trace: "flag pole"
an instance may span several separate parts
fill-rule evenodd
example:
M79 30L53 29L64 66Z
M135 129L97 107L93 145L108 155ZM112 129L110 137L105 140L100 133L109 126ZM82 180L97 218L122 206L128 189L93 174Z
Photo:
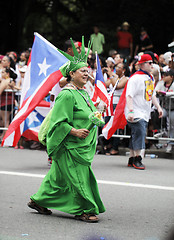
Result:
M113 94L119 82L119 79L118 79L115 84L111 92L111 96Z
M96 59L96 66L97 64L97 54L98 56L97 51L95 51ZM98 66L97 67L98 69Z

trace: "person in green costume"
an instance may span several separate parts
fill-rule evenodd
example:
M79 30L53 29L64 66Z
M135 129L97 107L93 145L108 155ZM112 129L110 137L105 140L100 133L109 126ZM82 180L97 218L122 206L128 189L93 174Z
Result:
M82 36L82 49L79 55L72 41L74 57L68 55L60 50L58 50L70 60L64 65L60 69L64 77L67 77L69 83L66 86L59 94L53 107L46 140L47 151L49 156L51 156L53 160L51 168L45 177L37 193L31 196L27 207L29 207L38 211L39 213L48 215L52 213L48 208L54 209L71 214L75 215L75 219L90 222L98 222L99 218L95 215L105 212L105 208L101 200L96 179L91 168L91 164L96 150L96 140L97 128L93 127L89 132L88 127L90 124L89 116L91 113L96 111L96 109L87 93L83 88L88 78L87 57L89 53L90 45L88 43L88 51L85 56L84 38Z

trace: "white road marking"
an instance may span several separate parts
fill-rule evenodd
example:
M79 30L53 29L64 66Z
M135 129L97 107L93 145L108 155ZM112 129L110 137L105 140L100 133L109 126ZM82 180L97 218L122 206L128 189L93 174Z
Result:
M174 187L164 186L157 185L141 184L135 183L123 182L113 181L97 180L97 181L99 184L114 185L130 187L144 188L153 189L163 190L174 191ZM0 170L0 174L10 175L17 176L31 177L36 178L44 178L45 176L46 175L38 174L27 173L17 172L1 171Z
M44 178L45 176L46 175L38 174L25 173L21 172L14 172L4 171L0 171L0 174L10 175L19 176L31 177L38 178Z

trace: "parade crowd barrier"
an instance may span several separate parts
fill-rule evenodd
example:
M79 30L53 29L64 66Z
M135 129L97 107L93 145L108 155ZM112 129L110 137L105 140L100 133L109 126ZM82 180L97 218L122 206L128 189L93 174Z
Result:
M8 129L8 125L12 120L17 112L19 107L19 103L20 99L19 100L20 94L19 96L19 91L14 90L10 89L5 89L7 90L4 90L2 95L0 95L0 130L6 130Z
M8 128L7 124L11 122L18 110L20 102L20 95L18 91L9 89L4 91L5 93L5 97L3 97L3 109L1 105L1 104L2 102L2 96L0 96L0 106L1 106L0 111L0 130L1 132L8 129ZM174 111L174 109L171 109L172 104L170 103L174 100L174 96L169 96L171 97L162 96L164 97L160 97L160 103L163 108L164 104L164 103L167 97L169 99L168 114L167 118L162 118L160 121L160 127L156 133L153 128L153 123L152 119L150 119L146 139L151 140L158 140L156 139L163 141L174 141L174 137L173 139L170 135L170 131L174 126L171 126L171 111ZM129 133L127 125L123 130L117 130L115 134L111 137L126 138L130 138L130 134ZM11 103L9 104L8 97L11 96ZM99 134L98 137L99 138L103 136L102 134ZM152 112L156 110L152 108ZM4 103L4 98L5 100L5 106ZM11 105L10 109L8 106ZM8 114L10 110L10 115ZM10 119L7 119L8 117L9 116Z
M174 96L160 96L159 98L161 107L165 110L164 105L164 101L165 103L167 98L169 101L168 100L169 103L167 113L169 114L165 117L160 118L162 119L157 119L157 117L154 119L152 118L153 114L156 110L152 107L151 117L150 118L147 130L146 140L155 140L171 142L172 140L174 143L174 137L171 137L170 134L171 129L173 129L174 127L174 126L171 125L171 111L174 111L174 109L171 109L172 105L172 101L174 101ZM122 130L118 129L112 136L112 137L121 138L130 138L130 136L128 126L124 126L126 127ZM157 123L154 124L154 120L155 122L157 121L160 122L160 127L159 125L158 129L154 129L154 125ZM103 134L99 134L98 137L98 138L103 137ZM120 97L120 95L116 95L114 96Z

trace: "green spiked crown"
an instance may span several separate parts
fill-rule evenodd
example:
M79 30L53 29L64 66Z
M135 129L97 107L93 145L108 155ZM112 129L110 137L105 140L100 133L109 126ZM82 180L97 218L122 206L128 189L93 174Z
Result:
M69 61L62 66L61 65L60 70L63 76L66 77L68 76L70 71L76 71L76 70L85 66L87 66L87 60L92 43L89 40L88 45L88 49L87 54L85 54L84 37L83 35L82 38L82 42L81 53L79 54L73 42L72 38L70 38L71 41L74 54L74 57L70 56L70 55L63 51L58 49Z

